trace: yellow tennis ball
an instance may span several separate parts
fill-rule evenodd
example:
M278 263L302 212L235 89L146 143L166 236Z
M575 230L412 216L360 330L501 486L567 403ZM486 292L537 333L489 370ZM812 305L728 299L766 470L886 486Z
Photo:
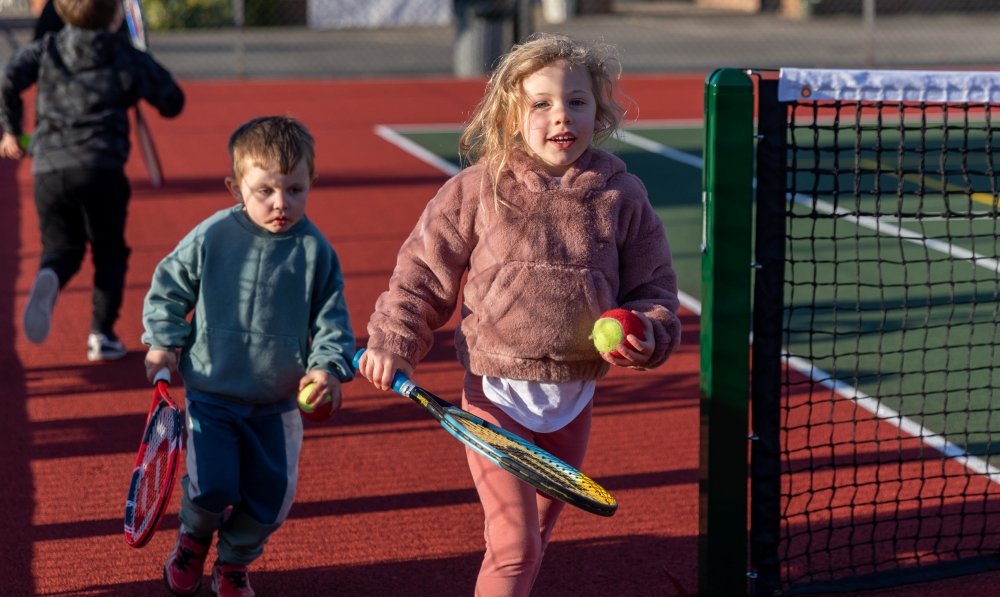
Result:
M299 407L304 412L310 413L317 409L305 403L316 386L314 382L301 389L303 390L299 394ZM332 397L328 394L315 403L317 407L324 402L328 402Z
M609 352L613 351L624 341L625 337L623 328L619 322L610 318L602 318L596 322L593 329L592 338L598 351L603 352Z
M329 421L334 416L334 405L331 394L327 393L313 406L306 405L306 401L315 387L315 383L310 383L299 393L297 401L299 409L303 417L311 422L322 423Z
M604 312L595 324L590 338L594 341L595 346L599 352L608 353L615 357L621 357L616 348L625 341L628 335L634 335L641 341L645 340L644 328L641 320L630 311L619 308Z

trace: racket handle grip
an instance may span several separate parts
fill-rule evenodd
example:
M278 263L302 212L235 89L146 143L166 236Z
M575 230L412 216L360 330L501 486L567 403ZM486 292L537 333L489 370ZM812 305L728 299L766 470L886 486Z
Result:
M169 386L170 382L170 372L168 368L164 368L155 374L153 381L154 385L159 381L165 381Z
M401 395L409 397L410 392L415 384L404 374L400 371L397 370L394 376L392 386L393 390ZM353 360L353 365L355 369L359 369L360 360L362 355L366 350L366 348L361 348L356 354Z

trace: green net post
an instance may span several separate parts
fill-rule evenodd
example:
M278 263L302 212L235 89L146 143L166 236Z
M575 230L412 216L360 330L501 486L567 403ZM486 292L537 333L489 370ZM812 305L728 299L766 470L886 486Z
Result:
M703 597L732 597L747 594L747 530L749 355L753 174L753 84L748 74L738 69L719 69L707 78L705 89L703 200L701 355L701 420L699 493L699 594Z

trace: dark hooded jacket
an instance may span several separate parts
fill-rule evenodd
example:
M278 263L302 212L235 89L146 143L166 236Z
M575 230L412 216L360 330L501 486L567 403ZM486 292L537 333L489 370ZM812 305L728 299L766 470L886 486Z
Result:
M29 152L34 157L33 172L37 173L80 168L116 168L125 165L130 150L128 110L141 99L148 100L165 118L180 114L184 104L184 95L170 74L148 54L134 48L126 36L106 30L88 30L66 25L60 32L48 34L18 51L4 67L0 90L0 123L5 131L18 136L22 134L23 105L21 93L37 82L36 124Z

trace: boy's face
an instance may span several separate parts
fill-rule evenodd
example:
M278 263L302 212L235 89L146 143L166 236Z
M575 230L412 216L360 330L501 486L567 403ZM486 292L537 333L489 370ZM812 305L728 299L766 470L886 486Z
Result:
M238 183L233 177L226 177L226 184L235 198L243 203L245 213L255 224L273 233L285 232L302 219L305 213L308 192L317 179L316 175L310 177L305 160L301 160L288 174L282 174L276 165L264 168L249 164L245 166L242 178Z
M595 133L597 108L589 75L584 69L571 69L564 63L558 62L542 68L524 79L522 83L523 91L528 103L528 111L522 127L521 134L529 153L542 164L550 175L562 176L590 145Z

